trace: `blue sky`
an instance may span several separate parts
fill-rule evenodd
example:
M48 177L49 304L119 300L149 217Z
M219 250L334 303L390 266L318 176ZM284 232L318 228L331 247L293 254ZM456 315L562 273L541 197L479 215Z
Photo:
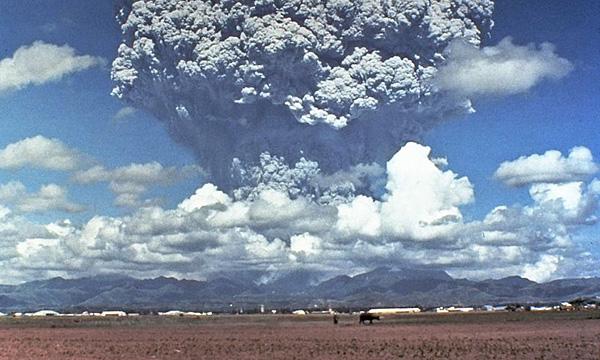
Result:
M138 112L121 121L113 118L125 105L111 96L110 63L115 56L119 41L119 29L113 17L114 8L111 1L81 1L77 0L57 1L17 1L9 0L1 3L0 31L3 35L2 58L10 56L20 47L39 40L58 45L68 44L80 54L99 56L107 60L106 66L75 74L59 81L7 93L0 97L0 105L3 109L0 115L1 137L0 143L5 145L30 136L39 135L60 140L94 157L107 166L114 167L130 164L157 161L164 165L182 165L195 163L191 154L173 142L162 125L145 114ZM121 212L111 206L111 195L105 186L73 186L73 197L90 206L90 211L74 215L82 221L95 213L114 214ZM68 177L60 173L23 170L1 174L0 179L5 181L18 179L34 189L47 182L67 181ZM172 206L196 189L196 181L164 189L164 199Z
M477 203L472 209L474 216L484 214L499 203L528 202L527 189L510 189L493 179L492 175L500 163L526 154L541 153L552 148L565 152L575 146L582 145L588 147L596 156L600 151L598 137L600 110L600 82L600 30L596 17L600 10L600 3L577 1L566 4L561 1L529 1L525 2L497 1L494 18L495 25L489 43L493 44L510 35L517 44L551 42L557 47L557 52L575 65L574 70L567 77L557 81L545 81L526 93L499 98L488 98L475 103L477 112L463 118L443 123L428 134L426 141L437 153L447 156L453 169L461 174L467 174L476 186Z
M468 221L481 219L499 204L530 204L528 187L508 187L493 177L500 163L532 154L540 154L552 149L561 151L565 156L574 146L586 146L596 158L600 153L600 123L600 29L597 18L600 13L600 3L583 1L513 1L501 0L496 3L493 17L495 24L489 39L484 39L484 45L495 45L509 35L517 45L547 42L554 44L558 55L570 61L574 68L567 76L556 80L544 80L526 92L507 96L483 97L473 100L476 113L445 121L426 134L423 142L431 147L434 157L447 157L450 169L461 176L467 176L475 189L474 202L462 204L462 213ZM58 139L68 146L92 158L94 163L109 169L153 162L178 169L195 164L196 160L189 149L176 143L160 121L139 110L120 119L114 118L126 105L111 95L110 63L116 57L120 39L120 30L113 17L114 5L110 0L3 0L0 4L0 59L9 58L20 48L38 41L61 46L68 45L79 55L88 55L105 59L105 63L63 77L59 80L0 93L0 148L35 135ZM34 192L44 184L55 183L68 189L68 199L87 208L84 212L68 213L54 210L23 214L30 221L46 223L68 218L78 224L84 224L95 215L122 216L133 212L132 208L115 206L107 181L88 184L75 183L68 172L26 168L0 171L0 184L15 181L23 182L29 192ZM174 208L205 182L200 173L177 180L166 186L148 186L143 198L159 198L164 209ZM582 243L586 243L596 259L600 253L596 243L599 227L593 226L573 235Z

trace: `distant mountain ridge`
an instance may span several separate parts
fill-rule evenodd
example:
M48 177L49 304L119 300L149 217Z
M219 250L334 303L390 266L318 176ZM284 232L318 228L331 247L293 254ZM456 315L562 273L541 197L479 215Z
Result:
M137 310L165 310L170 309L216 311L233 311L258 309L262 303L269 309L293 308L336 307L356 308L382 306L422 306L473 305L519 303L544 303L557 302L581 297L600 296L600 278L564 279L543 283L538 283L517 276L479 281L453 278L443 271L432 270L382 267L354 276L337 276L320 282L322 275L311 271L297 270L275 276L267 274L261 279L273 279L267 282L249 281L247 276L241 277L234 274L225 275L206 281L186 280L164 277L149 279L139 279L123 276L104 275L75 279L54 278L29 282L18 285L0 285L0 311L4 312L49 309L72 311L114 309Z

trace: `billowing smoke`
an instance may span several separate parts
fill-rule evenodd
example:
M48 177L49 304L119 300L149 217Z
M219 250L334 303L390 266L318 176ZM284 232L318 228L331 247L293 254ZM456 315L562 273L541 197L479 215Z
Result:
M362 163L385 163L406 141L418 139L422 133L446 116L468 111L472 108L465 98L444 96L433 86L431 81L444 59L444 49L457 38L476 47L491 28L492 0L438 0L426 1L404 0L258 0L254 1L162 0L131 1L121 0L118 17L123 33L117 59L113 63L114 94L134 106L148 111L167 124L175 139L191 148L221 187L231 187L230 166L234 158L253 163L257 162L260 154L267 151L292 163L304 158L317 161L324 172L329 173Z

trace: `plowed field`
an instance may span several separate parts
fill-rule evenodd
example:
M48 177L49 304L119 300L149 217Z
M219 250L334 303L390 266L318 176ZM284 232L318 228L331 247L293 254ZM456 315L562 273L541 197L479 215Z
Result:
M358 325L356 317L341 316L339 325L334 325L327 316L220 316L193 319L181 318L166 319L153 316L124 319L76 319L72 318L16 319L0 319L0 359L131 359L349 359L600 359L600 314L588 312L541 314L522 313L441 315L426 314L386 318L373 325Z

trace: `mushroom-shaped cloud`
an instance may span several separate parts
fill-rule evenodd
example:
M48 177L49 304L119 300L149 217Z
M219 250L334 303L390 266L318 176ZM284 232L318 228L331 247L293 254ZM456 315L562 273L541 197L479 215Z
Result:
M176 140L190 146L219 183L226 188L232 158L254 161L265 150L294 162L302 156L316 160L324 171L332 171L362 162L385 161L407 140L415 139L446 115L471 110L469 101L443 96L432 86L431 80L444 60L443 52L451 41L460 39L478 47L482 34L487 34L491 26L492 0L146 0L142 1L120 0L118 16L122 31L122 42L113 65L114 95L151 113L166 123Z

